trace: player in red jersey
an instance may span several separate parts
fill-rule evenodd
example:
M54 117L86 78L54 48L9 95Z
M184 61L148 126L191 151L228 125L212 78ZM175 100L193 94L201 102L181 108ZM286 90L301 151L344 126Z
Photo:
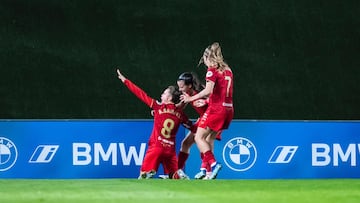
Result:
M177 82L180 91L185 93L191 96L196 94L204 88L195 74L190 72L184 72L178 77ZM198 123L197 121L194 125L195 126L193 132L190 130L183 140L181 146L178 156L178 168L183 170L185 163L189 156L191 146L195 143L194 138L196 130L196 127ZM204 114L208 106L208 102L207 98L201 98L194 101L190 102L190 104L194 110L198 113L200 118ZM208 142L211 143L212 149L214 144L214 140L208 138ZM216 137L217 140L221 140L221 130ZM210 172L211 170L210 165L206 170Z
M203 155L200 171L194 178L203 179L206 175L206 168L210 165L212 172L208 179L215 179L222 166L216 160L211 148L211 144L207 140L207 136L211 139L215 139L216 134L220 131L228 128L233 118L234 113L233 104L233 74L231 69L224 61L219 43L215 42L206 48L201 59L199 64L203 63L207 66L206 81L205 89L195 95L182 94L181 100L186 103L194 101L200 98L209 97L208 107L205 113L201 116L195 136L195 141L200 151Z
M147 105L154 110L154 124L151 136L150 136L146 153L141 167L139 179L146 179L154 177L160 164L162 164L164 168L164 172L169 175L170 178L179 179L189 179L181 169L178 170L175 146L175 137L181 123L188 128L192 126L191 122L183 112L181 108L176 107L175 103L179 103L181 92L174 86L170 86L165 89L161 96L161 102L159 102L147 95L144 91L129 80L117 69L118 78L125 84L128 89Z

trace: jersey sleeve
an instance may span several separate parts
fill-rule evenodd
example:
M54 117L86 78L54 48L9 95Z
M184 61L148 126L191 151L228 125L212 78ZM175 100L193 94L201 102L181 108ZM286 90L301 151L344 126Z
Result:
M209 81L215 82L216 80L216 68L210 67L207 69L206 78L206 80L211 80Z
M156 100L150 97L139 87L129 80L127 78L124 82L124 83L131 92L135 95L142 101L151 108L153 108L155 101Z

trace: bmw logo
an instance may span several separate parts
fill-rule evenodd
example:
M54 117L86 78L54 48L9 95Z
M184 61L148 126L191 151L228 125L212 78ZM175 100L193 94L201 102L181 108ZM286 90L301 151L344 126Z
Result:
M11 168L15 163L16 162L18 153L15 145L12 141L6 138L2 137L0 137L0 171L5 171Z
M245 138L241 137L237 137L228 141L225 145L223 149L223 159L224 159L227 166L231 169L235 171L245 171L249 169L253 166L256 161L257 157L257 153L255 145L249 140Z

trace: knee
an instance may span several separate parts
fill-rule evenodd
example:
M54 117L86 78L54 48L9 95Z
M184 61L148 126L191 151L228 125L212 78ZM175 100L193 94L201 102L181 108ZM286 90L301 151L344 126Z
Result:
M204 136L199 135L195 135L194 140L196 143L201 142L206 140L202 137Z
M181 145L181 147L187 149L191 147L192 143L188 140L184 140Z

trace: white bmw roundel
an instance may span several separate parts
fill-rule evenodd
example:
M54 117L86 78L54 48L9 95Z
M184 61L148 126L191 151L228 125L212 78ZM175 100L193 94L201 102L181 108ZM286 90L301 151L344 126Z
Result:
M235 137L227 142L224 147L223 150L223 158L227 166L231 169L235 171L245 171L249 169L253 166L256 161L257 157L257 153L255 145L249 140L245 138L241 137Z
M5 171L11 168L15 163L16 162L18 153L15 145L12 141L4 137L0 137L0 171Z

